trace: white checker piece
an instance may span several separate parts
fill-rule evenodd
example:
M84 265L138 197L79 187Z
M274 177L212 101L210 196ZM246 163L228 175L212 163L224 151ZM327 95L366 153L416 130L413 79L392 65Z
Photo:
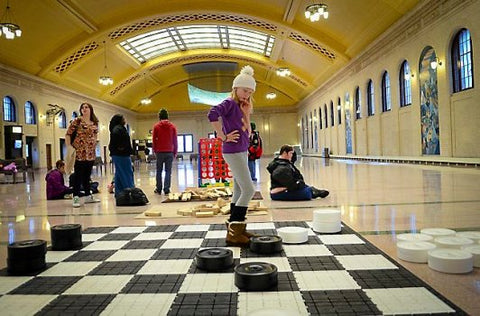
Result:
M103 262L97 261L91 261L87 262L60 262L56 264L49 269L45 271L37 276L43 277L62 276L83 276L87 274L101 264Z
M162 249L166 249L185 248L199 248L204 240L196 238L194 239L170 239L166 240L164 244L159 248Z
M193 262L193 259L177 259L175 260L148 260L145 264L136 274L143 275L148 275L169 274L187 274L189 269Z
M145 226L141 226L137 227L119 227L112 231L110 234L115 234L132 233L140 233L144 231L144 230L148 228Z
M177 294L171 294L163 293L157 294L144 293L140 294L118 294L110 303L100 315L104 316L107 315L167 315L176 295Z
M313 231L313 221L308 221L310 222L306 222L306 223ZM341 223L341 227L344 227L343 223Z
M82 242L88 242L95 241L108 234L103 233L99 234L83 234L82 232Z
M300 290L312 291L313 290L336 290L359 289L361 288L356 282L350 275L347 271L341 270L329 270L327 271L294 271L295 278Z
M157 250L158 249L121 249L117 251L112 255L104 261L140 261L149 260Z
M379 255L343 255L335 257L342 265L346 270L365 270L388 269L398 269L398 267L393 264L382 255L378 254Z
M234 273L200 273L198 274L190 274L186 275L185 279L182 284L180 290L179 288L179 293L231 293L238 292L238 288L234 284Z
M47 251L45 258L46 262L60 262L76 253L78 251Z
M279 273L280 272L291 272L292 270L287 258L285 257L253 257L249 258L241 258L240 260L240 264L251 262L263 262L270 263L276 266Z
M6 295L1 297L0 298L0 308L2 315L33 315L57 297L57 295Z
M249 231L252 230L272 229L275 229L275 227L274 223L270 222L271 223L248 223L248 225L247 226Z
M174 231L177 232L185 232L202 231L208 231L210 227L210 225L181 225Z
M0 295L3 295L7 293L26 282L32 279L34 277L28 276L30 277L21 276L15 277L11 276L7 277L0 277Z
M303 257L324 256L331 256L333 255L328 248L324 245L314 244L316 245L283 245L283 249L287 257Z
M238 316L257 315L262 315L261 310L270 310L274 309L283 311L281 315L309 315L300 292L293 292L282 291L278 292L239 292L238 305ZM263 314L266 315L274 315L272 314ZM256 310L258 314L255 314Z
M165 240L169 238L173 233L174 232L152 232L148 233L142 233L132 239L135 240Z
M130 241L128 240L115 240L113 241L96 241L88 245L81 250L83 250L87 251L96 250L116 250L120 249Z
M423 287L413 287L409 288L396 288L374 289L364 289L367 295L377 306L384 314L396 315L397 314L422 314L445 313L453 313L455 311Z
M329 245L353 244L365 244L365 242L357 236L354 234L346 234L342 235L318 235L319 238L324 244Z
M208 231L205 237L205 239L212 239L225 238L227 233L227 231L225 230L219 230L217 231Z
M81 279L76 283L66 290L63 294L67 295L72 294L115 294L120 293L122 289L135 275L108 275L106 276L86 276Z

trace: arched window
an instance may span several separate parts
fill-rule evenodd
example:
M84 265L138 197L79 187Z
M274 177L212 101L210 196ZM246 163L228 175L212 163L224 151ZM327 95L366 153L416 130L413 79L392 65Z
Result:
M355 90L355 115L356 119L361 119L361 92L359 87L357 86Z
M328 105L324 104L324 110L325 124L325 128L328 128L328 117L327 110L327 106Z
M341 99L342 98L338 97L337 104L337 110L338 124L340 125L342 123L341 114Z
M373 116L375 113L374 94L374 89L373 82L371 79L368 81L367 88L367 108L368 116Z
M319 128L321 129L323 128L322 119L322 112L321 107L319 107L318 112L319 124Z
M389 75L387 71L385 71L382 77L382 112L386 112L391 110L391 99L390 86L390 82Z
M333 127L335 125L334 118L334 106L333 101L330 101L330 125Z
M16 122L16 111L14 102L12 98L6 95L3 99L3 120L9 122Z
M400 103L400 107L411 105L412 101L411 81L412 77L412 76L408 62L405 60L402 64L400 69L399 76Z
M65 129L67 127L66 116L65 111L63 111L58 114L59 121L58 124L59 129L60 128Z
M458 92L473 88L474 84L473 79L472 47L472 45L469 29L463 29L458 32L453 41L451 49L452 74L453 84L453 92Z
M25 104L25 123L28 124L36 124L36 113L34 105L29 101L28 100Z

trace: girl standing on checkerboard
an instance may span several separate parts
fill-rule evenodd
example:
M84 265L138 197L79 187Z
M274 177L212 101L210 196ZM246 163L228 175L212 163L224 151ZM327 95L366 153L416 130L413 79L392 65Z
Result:
M245 220L249 202L253 197L255 190L250 177L250 173L248 167L248 152L250 129L250 115L253 109L252 100L252 96L256 87L256 83L253 77L254 72L252 66L244 66L239 75L236 76L233 82L231 96L226 99L216 106L212 107L208 114L208 118L217 134L218 138L222 139L223 143L223 156L233 174L234 189L231 204L230 218L227 222L227 231L226 242L229 245L240 246L247 246L249 242L249 238L254 235L247 232ZM221 122L218 120L221 116Z

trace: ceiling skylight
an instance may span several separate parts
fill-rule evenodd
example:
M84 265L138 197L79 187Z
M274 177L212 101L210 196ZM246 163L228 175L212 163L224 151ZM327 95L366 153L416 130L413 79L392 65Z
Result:
M139 62L143 63L156 57L174 52L198 49L215 48L234 49L250 51L268 57L270 56L275 40L274 36L260 32L237 27L218 25L191 25L187 26L171 27L146 33L133 37L122 42L120 44L127 52Z

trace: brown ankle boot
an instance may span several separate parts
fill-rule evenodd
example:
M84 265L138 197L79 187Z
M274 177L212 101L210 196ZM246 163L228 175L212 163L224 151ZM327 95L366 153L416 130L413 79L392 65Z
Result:
M243 234L246 228L246 223L244 222L229 222L228 225L226 238L226 242L228 245L235 246L245 247L248 246L249 242L249 238L248 238Z
M253 237L257 237L260 235L252 233L251 233L246 230L244 230L242 234L248 238ZM228 231L228 226L230 222L228 220L225 222L227 229Z

